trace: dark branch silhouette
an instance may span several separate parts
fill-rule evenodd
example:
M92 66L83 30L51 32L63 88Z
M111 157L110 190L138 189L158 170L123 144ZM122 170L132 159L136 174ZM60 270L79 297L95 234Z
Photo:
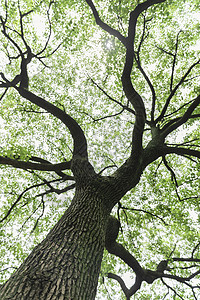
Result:
M118 30L114 29L107 24L103 22L99 16L99 15L94 4L91 0L86 0L87 3L90 7L93 13L95 20L97 24L98 25L104 30L110 34L116 37L126 46L126 39Z
M200 274L200 270L194 271L190 275L186 277L182 277L178 275L169 273L174 269L169 268L170 263L175 261L180 263L191 262L200 262L200 259L193 258L193 254L194 250L192 252L191 258L179 258L171 257L175 249L171 252L168 259L159 262L155 271L153 270L143 268L136 258L128 251L124 247L124 246L116 242L117 237L118 233L114 235L114 239L109 238L106 244L106 248L109 253L113 254L121 259L132 269L136 276L135 282L133 286L129 289L126 287L125 283L120 276L112 273L108 273L108 277L118 281L127 299L130 299L131 296L135 294L140 287L143 281L144 281L150 284L154 282L155 280L160 279L163 281L164 278L170 279L181 283L185 284L192 289L193 294L196 298L194 291L195 288L200 289L200 286L194 286L189 283L192 279L196 277ZM113 231L117 223L112 219L111 220ZM196 249L199 245L199 244L193 249L197 250ZM110 234L108 231L108 235ZM198 265L196 267L200 267Z
M0 156L0 164L8 165L18 168L26 170L28 169L32 170L49 171L54 171L58 172L62 170L70 169L71 167L71 162L64 162L56 164L44 163L40 163L40 164L22 161L6 157Z
M187 77L190 73L200 62L200 60L197 60L196 62L191 65L187 71L182 77L180 81L178 83L173 89L168 97L162 110L160 115L159 116L156 120L155 122L157 123L162 120L165 115L166 112L169 106L171 100L180 86L182 85Z

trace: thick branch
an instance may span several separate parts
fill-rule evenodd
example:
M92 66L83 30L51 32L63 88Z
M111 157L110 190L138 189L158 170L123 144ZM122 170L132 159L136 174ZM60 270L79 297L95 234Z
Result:
M84 157L87 157L87 142L83 131L76 121L70 116L60 109L54 105L40 97L25 89L20 87L13 87L18 91L21 96L25 98L31 102L44 109L59 119L66 125L70 132L73 138L74 144L74 149L73 154L76 155L76 154L80 155Z
M108 273L107 275L109 279L110 278L115 280L120 284L121 288L126 296L127 299L129 291L129 290L126 286L123 280L120 276L117 275L112 273Z
M165 137L170 133L182 125L187 122L187 120L191 118L192 113L200 103L200 95L199 95L188 108L182 117L180 118L170 126L163 132L162 131L162 136Z
M110 273L109 272L108 277L117 280L126 296L127 300L134 294L135 294L140 287L143 281L145 281L151 285L156 279L160 279L165 278L171 279L187 285L193 289L193 287L187 282L194 278L200 274L200 270L194 272L187 277L183 277L173 274L165 273L165 270L170 271L169 267L168 269L169 259L160 261L160 262L157 266L156 271L142 268L138 261L120 244L116 242L117 234L118 236L119 225L117 219L110 217L110 224L108 221L108 225L106 233L106 241L105 245L108 252L120 258L133 270L136 275L136 280L134 285L129 289L126 286L124 282L120 276ZM199 259L195 259L191 257L192 258L170 258L174 261L192 262L196 261L200 261ZM111 226L113 228L111 232L110 230ZM173 250L170 255L171 256L174 250ZM200 246L198 244L196 247Z
M148 8L158 3L164 2L167 0L148 0L138 5L137 6L130 14L129 25L128 32L127 45L127 49L128 53L126 55L126 65L124 69L125 69L123 73L125 77L125 73L127 77L130 76L133 64L134 52L134 47L135 35L137 20L140 14Z
M146 114L144 104L142 99L140 95L137 93L132 84L130 74L132 68L133 62L133 49L128 48L126 54L126 60L122 76L122 83L125 94L128 100L133 105L135 112L135 116L136 118L133 132L132 141L132 154L140 154L142 147L142 139L146 118Z
M131 103L135 109L136 117L135 125L133 130L132 145L132 153L136 158L141 153L142 147L142 139L146 118L146 114L144 104L141 96L137 93L132 84L131 77L131 73L133 65L134 55L134 47L135 35L137 20L140 14L148 8L154 5L154 4L164 2L165 0L148 0L138 5L130 14L128 33L127 44L126 58L123 72L122 77L122 83L125 94L127 98Z
M92 11L96 22L100 27L111 35L115 36L117 38L126 46L126 39L118 30L114 29L107 24L103 22L100 18L98 13L94 4L91 0L86 0L87 3L90 7Z
M142 138L146 117L145 109L143 101L140 95L136 91L133 86L130 78L133 64L134 54L134 47L135 33L137 20L140 14L148 8L155 4L164 2L167 0L148 0L140 4L131 12L129 21L128 36L126 39L120 33L103 22L100 18L95 6L91 0L86 0L86 1L92 10L93 14L98 25L109 33L115 36L126 46L127 50L126 55L126 59L122 76L122 83L124 91L128 101L130 101L134 108L136 113L136 120L133 132L132 143L132 156L134 155L136 159L140 153L142 149Z
M51 164L50 162L45 159L39 157L33 156L31 156L31 158L29 160L37 162L44 164L48 163ZM56 174L64 179L74 180L72 179L75 179L71 176L67 175L64 173L60 171L57 171Z
M130 14L129 24L128 35L128 47L134 47L135 33L137 20L140 14L150 7L156 4L161 3L167 1L165 0L148 0L144 2L137 5L137 6Z
M173 257L172 259L173 261L182 262L196 262L200 263L200 259L191 257L184 257L186 258L182 257L182 258ZM199 246L199 245L200 244L196 245Z
M135 294L140 288L142 283L142 280L140 279L136 276L135 284L134 284L129 290L126 286L123 280L120 276L117 275L112 273L108 273L108 278L114 279L114 280L118 281L118 282L120 285L123 291L126 296L126 299L129 300L131 296Z
M200 159L200 151L191 149L189 149L181 147L172 147L166 146L163 148L163 152L166 154L172 154L172 153L183 156L191 156L196 157Z
M117 256L123 260L138 276L142 277L144 273L144 272L142 268L139 263L134 256L129 253L122 245L116 242L115 242L110 245L106 247L109 253L113 254L116 256Z
M45 171L55 171L57 172L63 170L70 169L71 167L71 162L64 162L56 164L44 163L39 164L35 163L28 162L22 161L17 160L5 157L0 156L0 164L8 165L13 166L13 167L22 169L27 170L27 169Z

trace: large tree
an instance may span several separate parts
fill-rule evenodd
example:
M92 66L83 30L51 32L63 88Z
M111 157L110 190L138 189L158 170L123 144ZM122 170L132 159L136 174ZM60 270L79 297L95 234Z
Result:
M65 0L51 1L2 1L0 9L1 39L1 92L1 150L0 162L1 166L1 264L2 284L0 290L0 300L45 299L87 300L96 298L111 299L117 288L118 299L130 299L133 294L138 299L197 299L200 294L200 250L199 223L199 131L198 126L200 97L199 82L200 59L198 53L199 23L198 1L153 0L141 1L69 1Z

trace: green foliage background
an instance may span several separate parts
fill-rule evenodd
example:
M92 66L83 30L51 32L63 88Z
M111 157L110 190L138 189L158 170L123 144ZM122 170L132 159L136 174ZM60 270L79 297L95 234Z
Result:
M90 160L97 172L108 166L113 166L105 170L103 174L108 175L125 161L129 154L134 117L115 102L110 100L97 86L97 84L113 98L123 105L127 104L122 90L121 77L125 55L125 48L117 40L101 30L96 24L89 8L84 1L55 1L51 6L49 13L52 33L49 43L40 62L34 58L29 67L30 90L59 107L75 118L84 131L88 140ZM167 159L177 178L178 189L171 179L171 175L160 159L147 167L138 186L122 199L121 204L131 210L114 209L113 214L119 213L122 227L118 240L147 268L156 269L158 262L169 257L173 249L176 257L189 257L193 248L200 241L199 230L200 214L199 205L200 177L199 166L195 161L169 155ZM158 115L169 93L172 63L172 56L166 53L175 53L176 36L181 29L173 82L175 86L191 64L199 59L199 48L198 44L200 30L199 19L200 15L198 1L167 1L162 4L156 5L146 12L147 24L147 37L141 48L141 63L155 87L157 98L156 114ZM70 159L72 144L72 140L64 125L50 115L19 97L14 90L9 90L0 103L0 155L6 155L12 158L18 155L24 160L28 160L31 156L39 156L54 163ZM0 223L0 270L1 282L5 281L36 244L41 241L67 208L73 196L73 191L63 195L47 194L43 203L39 195L45 191L45 186L39 186L27 191L5 221ZM41 183L41 178L52 180L54 175L40 172L29 172L1 165L0 172L1 197L0 206L2 219L25 188ZM20 8L24 12L34 9L25 19L25 36L34 53L38 53L44 48L49 32L49 23L47 13L49 1L24 1L20 0ZM102 19L125 34L128 26L129 13L139 1L97 1L96 6ZM124 299L122 294L116 287L116 283L106 278L106 273L112 271L125 276L129 274L134 283L134 274L129 273L127 267L105 251L97 299ZM178 111L174 116L179 116L183 110L177 109L199 94L199 65L190 74L190 80L186 81L173 98L165 121L169 120L173 112ZM10 80L19 72L20 64L19 59L8 60L7 53L11 56L16 57L16 51L1 34L0 68ZM199 139L198 122L193 118L179 130L168 138L168 143L189 143L190 140ZM173 299L157 280L152 286L144 285L133 299L165 299ZM134 85L144 100L147 113L151 113L151 90L135 65L132 75ZM13 29L20 30L18 6L17 1L7 1L9 26ZM137 29L136 48L139 48L143 27L143 17L139 17ZM185 299L193 299L190 291L177 283L177 292ZM150 132L147 126L144 137L144 146L150 141ZM23 47L20 37L12 30L12 37ZM5 16L5 2L1 0L0 14ZM179 269L180 275L188 276L188 269ZM199 257L199 251L195 254Z

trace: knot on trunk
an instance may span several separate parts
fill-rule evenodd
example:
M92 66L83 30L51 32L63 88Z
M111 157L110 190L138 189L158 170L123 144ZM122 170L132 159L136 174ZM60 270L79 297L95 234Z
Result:
M107 223L105 239L105 246L107 250L109 249L116 240L119 232L120 224L119 220L118 220L114 217L113 216L109 216Z

